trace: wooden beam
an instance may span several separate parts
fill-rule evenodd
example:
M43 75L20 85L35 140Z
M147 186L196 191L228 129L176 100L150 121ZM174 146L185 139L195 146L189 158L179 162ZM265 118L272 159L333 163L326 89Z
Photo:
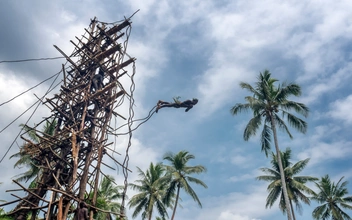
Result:
M124 21L124 22L117 26L115 26L107 31L106 32L107 35L111 35L116 33L126 27L132 24L127 20Z
M34 193L27 189L18 182L19 181L13 180L13 182L14 182L22 188L27 192L30 194L31 194L41 200L48 203L50 202L48 201Z
M66 59L67 61L71 63L71 65L75 67L77 71L78 70L80 73L80 68L75 64L76 63L72 61L69 56L68 56L59 48L55 45L53 45Z
M15 200L13 201L0 204L0 207L8 205L21 201L21 199L17 199L19 200Z

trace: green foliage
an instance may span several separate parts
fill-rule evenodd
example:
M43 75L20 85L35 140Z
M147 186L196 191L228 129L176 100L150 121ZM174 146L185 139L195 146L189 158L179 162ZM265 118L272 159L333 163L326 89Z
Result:
M6 213L4 209L2 208L0 208L0 220L12 220L14 219L6 215Z
M247 83L241 82L240 86L253 94L244 98L248 102L244 104L238 103L231 108L231 113L234 115L251 110L253 113L253 118L250 120L245 128L243 136L246 141L251 137L256 135L259 128L263 123L263 129L261 135L261 148L265 153L267 157L271 148L271 135L272 129L271 122L273 121L279 129L285 131L291 139L292 137L285 123L281 118L278 113L281 112L283 118L285 118L289 124L300 132L305 133L307 129L307 123L289 112L291 110L306 117L308 116L309 109L302 103L291 101L287 99L290 96L301 96L301 89L299 85L292 83L284 83L277 86L273 84L279 80L271 78L271 73L267 70L266 70L258 76L258 82L256 82L254 87Z
M193 174L198 174L206 172L206 168L202 165L192 166L188 166L189 160L194 159L194 155L190 154L186 151L180 151L178 154L168 153L164 156L164 160L166 160L172 165L164 165L168 174L165 178L169 184L164 199L164 203L170 205L173 201L176 193L175 203L172 218L173 219L175 214L179 197L180 188L194 199L193 200L197 202L200 207L203 207L197 195L193 189L190 185L190 183L194 183L203 186L204 188L208 188L206 184L200 180L191 176Z
M348 209L352 210L352 196L346 196L348 192L346 185L349 183L346 181L342 182L344 177L340 178L340 179L336 184L330 180L329 175L325 175L316 185L320 191L314 195L311 199L312 199L323 205L321 205L314 209L312 215L314 219L325 220L345 219L348 220L352 219L347 213L342 210L344 209Z
M121 205L117 200L121 199L122 197L122 193L119 193L123 190L123 186L116 186L114 177L113 177L109 175L103 177L98 189L97 196L96 204L95 206L100 209L117 213L119 213ZM95 214L94 219L101 220L110 219L110 217L108 213L100 212L99 211ZM89 200L92 200L93 196L93 192L89 194ZM118 216L112 215L113 216L117 217Z
M267 157L271 148L271 137L273 135L276 152L278 155L280 174L286 207L286 209L290 209L288 194L286 187L284 173L279 152L276 127L285 132L292 138L291 134L283 119L284 117L290 125L300 132L305 133L307 129L307 123L289 112L291 110L306 117L308 116L309 109L304 104L288 100L289 96L301 96L301 89L298 84L290 83L283 83L277 86L274 85L278 80L271 77L271 73L267 70L259 75L258 79L254 87L247 83L241 82L240 86L253 94L244 98L248 102L244 104L238 103L229 110L234 115L251 110L253 114L253 116L248 123L245 128L243 136L244 140L248 141L250 137L255 136L259 128L263 125L263 129L261 133L261 150L264 151ZM287 212L289 220L291 219L291 212ZM277 114L281 111L282 118Z
M2 214L4 215L0 214L0 220L13 220L13 218L8 216L4 214ZM1 214L1 210L0 208L0 212Z
M314 194L313 190L312 190L305 185L308 182L313 182L319 179L314 177L308 176L296 176L305 168L309 161L309 159L302 160L292 165L291 160L291 149L287 148L285 152L280 152L281 154L282 162L284 170L289 199L292 202L296 205L296 209L301 213L302 208L301 201L306 204L310 205L310 200L304 193L310 194L310 195ZM280 195L280 201L279 206L281 210L285 213L287 211L285 201L283 197L281 179L277 156L273 153L271 154L272 160L271 159L272 168L261 168L260 170L268 175L259 176L255 179L270 182L267 189L269 193L266 204L266 208L272 207L279 197ZM293 213L293 207L291 207L292 211Z
M168 207L164 205L163 200L167 186L167 182L163 181L163 179L165 172L164 168L161 163L154 164L150 163L149 169L144 173L138 166L137 168L140 179L135 181L135 183L130 183L129 186L134 190L138 191L139 193L133 196L129 202L129 206L130 208L134 207L135 209L132 215L133 218L136 218L141 212L142 219L148 218L149 220L152 218L154 207L158 211L159 215L160 215L164 218L168 216L166 209Z
M27 171L16 176L15 180L21 182L28 182L29 180L33 180L30 184L29 188L35 188L36 186L37 181L41 174L41 171L39 167L39 163L37 160L33 160L32 157L22 150L23 149L25 145L23 145L18 153L13 154L10 158L19 158L17 162L14 164L14 168L20 168L25 167L29 169ZM42 137L38 134L37 134L35 130L31 128L26 125L21 124L20 126L25 130L27 135L30 139L32 141L35 143L39 143L41 138ZM53 135L56 127L57 123L54 119L50 121L46 121L46 123L43 127L43 136L49 136Z
M134 190L140 192L132 197L129 203L129 207L135 209L131 217L136 218L140 213L142 218L151 220L155 209L157 210L160 216L156 217L157 220L164 220L168 218L167 208L173 208L173 213L172 218L173 220L179 198L180 189L184 190L189 195L197 202L200 207L202 206L200 201L197 195L190 185L191 182L207 188L206 184L200 180L192 177L192 174L198 174L206 171L205 167L200 165L194 166L188 166L189 160L196 158L187 151L181 151L177 154L169 153L165 154L164 159L171 163L169 165L165 165L158 163L155 165L151 163L148 170L144 173L138 166L137 168L140 179L128 185Z

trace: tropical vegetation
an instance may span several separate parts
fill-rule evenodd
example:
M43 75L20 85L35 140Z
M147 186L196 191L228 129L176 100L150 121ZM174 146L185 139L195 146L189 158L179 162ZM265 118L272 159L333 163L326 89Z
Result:
M255 136L258 130L263 123L263 129L261 133L261 148L267 156L271 147L271 136L273 136L279 167L283 193L285 201L286 210L290 210L289 203L289 199L285 181L284 171L282 165L277 135L277 127L286 132L291 139L292 136L283 118L285 118L289 124L300 132L305 133L307 129L307 123L288 111L292 110L306 117L308 116L309 109L303 104L295 101L287 100L289 96L301 96L301 89L299 85L294 83L283 83L277 86L274 85L278 80L271 77L271 73L266 69L264 72L259 74L258 80L253 87L247 83L241 82L240 86L253 94L250 96L246 96L245 99L248 102L243 104L238 103L231 108L231 113L234 115L251 110L254 116L252 117L246 126L243 134L244 140L248 141L250 137ZM287 212L288 219L292 220L291 212ZM279 111L282 115L282 117L279 116Z
M194 183L202 186L207 189L207 185L202 181L196 178L192 177L192 174L198 174L206 172L206 168L202 165L190 166L187 164L190 160L195 158L195 156L186 151L180 151L178 154L168 153L164 156L164 160L167 160L171 165L165 165L169 179L169 185L166 191L164 202L168 205L175 196L175 203L173 207L173 211L171 219L172 220L174 219L178 202L180 195L180 191L181 189L187 194L191 196L194 201L196 201L199 206L202 207L202 205L197 195L189 183ZM176 190L176 195L174 194Z
M319 179L314 177L308 176L297 176L307 165L310 159L301 160L294 164L290 161L291 157L291 149L287 148L284 152L279 152L281 153L282 163L284 171L286 183L292 215L294 220L296 219L293 207L293 202L295 205L297 210L302 214L302 206L301 201L306 204L310 205L310 199L305 194L313 195L314 191L305 185L306 183L311 182L318 180ZM285 213L287 211L285 201L283 197L281 178L279 169L277 156L273 152L271 155L272 159L271 162L272 168L261 168L260 170L267 175L258 176L256 179L269 182L267 189L269 193L266 202L266 208L272 207L280 196L280 201L279 206L281 210Z
M102 179L99 185L96 202L96 207L103 210L108 211L114 212L115 213L119 213L121 204L116 201L122 198L122 194L123 186L118 186L115 184L115 180L113 176L107 175L102 178ZM111 215L108 213L98 211L94 216L94 219L101 220L109 220L113 219L112 217L113 215L116 219L118 217L117 216L113 214ZM94 197L92 192L89 196L90 200Z
M159 180L164 176L165 169L161 163L154 164L150 163L148 170L144 173L138 166L137 168L140 179L136 180L135 183L130 183L129 186L133 189L140 193L135 195L130 199L129 204L129 208L135 208L131 217L136 218L140 212L143 219L151 220L153 215L154 209L155 208L160 216L164 218L168 216L166 208L169 206L165 205L162 200L165 194L167 187L167 182Z
M344 177L340 178L337 183L332 182L329 176L330 175L326 175L321 178L319 182L315 183L319 191L312 196L311 199L317 201L320 205L314 209L312 215L314 219L325 220L330 220L328 219L337 220L344 219L348 220L352 219L343 209L347 209L352 210L352 196L347 196L348 192L346 185L349 183L346 181L342 181Z
M170 153L165 154L164 158L170 165L165 165L159 162L155 165L151 163L148 170L144 172L138 167L137 167L140 179L136 180L135 183L129 184L131 188L140 192L132 197L129 203L129 207L134 209L132 216L134 219L141 213L142 219L152 219L155 208L157 210L159 215L155 219L167 219L168 215L167 208L173 209L171 219L173 220L179 203L181 190L192 197L192 198L201 208L202 205L196 193L190 184L193 183L207 188L207 185L202 181L192 176L194 174L199 174L205 172L206 168L201 165L191 166L187 163L191 160L195 158L195 156L186 151L180 151L178 154Z
M27 154L27 152L23 150L29 143L26 143L20 147L20 152L16 153L9 157L11 158L19 158L17 162L14 164L14 168L18 168L27 167L28 169L27 171L16 176L15 180L21 182L27 182L30 180L32 180L29 187L31 188L35 188L36 184L39 179L41 174L41 170L38 165L38 161L34 160L33 160L31 155ZM30 140L31 141L36 144L40 142L40 140L41 136L32 128L26 125L21 124L20 126L24 129L26 133ZM49 134L49 136L53 135L57 124L55 120L50 120L52 121L47 120L43 128L42 132L44 136Z

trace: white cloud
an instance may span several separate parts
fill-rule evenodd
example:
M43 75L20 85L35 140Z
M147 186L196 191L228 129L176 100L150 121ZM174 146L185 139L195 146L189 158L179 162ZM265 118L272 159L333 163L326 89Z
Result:
M254 168L254 169L246 171L244 174L236 175L230 177L229 180L231 182L243 182L252 180L258 181L254 179L258 176L263 175L265 174L258 169L260 168ZM249 160L252 161L254 160Z
M308 147L303 150L302 152L298 153L298 159L301 160L308 158L310 158L309 167L314 165L323 163L328 160L332 160L342 158L347 158L352 152L352 147L351 149L352 142L345 140L331 140L331 137L337 134L341 128L331 125L325 126L317 126L313 135L310 136L308 140L304 141L304 139L302 143L308 143ZM330 140L328 143L325 139Z
M232 182L238 182L248 180L250 179L253 180L255 176L254 177L252 173L250 174L245 174L238 176L234 176L230 177L229 181L230 180Z
M352 66L352 64L349 63L342 67L337 71L333 73L330 73L332 74L325 77L327 78L320 78L316 80L317 81L312 84L310 84L306 90L308 91L308 94L305 94L299 101L308 105L312 103L317 102L317 100L322 101L320 98L325 95L337 90L344 84L351 79L351 75L349 73L350 69ZM304 80L305 79L301 78L297 80L303 82ZM323 103L326 103L325 99Z
M346 123L351 124L352 122L352 117L351 113L352 105L352 95L350 95L343 99L339 99L332 103L329 106L331 110L328 113L328 115L336 119L344 121Z
M97 1L90 1L86 4L72 2L65 4L48 2L39 6L48 8L44 11L37 8L24 7L16 8L13 4L14 11L6 15L5 26L18 28L7 29L9 33L4 45L14 45L1 52L1 59L11 59L9 55L16 57L33 55L32 57L60 54L50 45L55 44L68 53L72 50L71 39L82 34L89 23L89 19L96 15L100 20L115 21L132 12L141 9L133 18L133 26L128 51L129 55L137 58L136 95L136 113L144 116L146 99L158 100L161 86L176 91L187 91L197 89L200 101L196 108L187 114L187 118L174 117L165 111L147 125L147 129L138 130L132 141L129 167L134 170L137 165L144 171L151 161L156 162L165 151L188 147L192 144L192 152L196 156L200 154L208 171L206 177L213 178L217 176L224 177L222 186L220 177L219 182L208 184L209 191L200 196L204 207L201 211L192 200L192 205L188 206L187 199L183 200L184 209L180 209L176 215L181 219L240 219L272 219L273 212L283 217L276 205L271 209L265 209L265 202L267 194L265 183L257 182L253 185L256 172L245 166L247 160L252 161L250 166L262 166L269 161L260 151L257 136L250 140L251 147L241 151L232 150L240 147L243 130L250 117L235 119L228 113L231 106L237 102L244 102L243 97L249 93L239 88L239 82L253 82L260 71L267 67L281 81L288 79L299 83L307 93L299 100L312 108L312 115L308 118L309 128L308 135L291 141L280 136L282 146L302 149L298 155L299 159L311 158L309 169L318 165L323 169L327 161L336 169L341 169L341 174L348 176L350 170L338 163L334 164L335 160L351 158L350 136L344 134L342 128L330 119L344 120L348 126L352 122L347 110L351 107L350 87L352 63L350 65L351 54L349 45L352 29L347 8L351 8L352 1L346 0L332 3L326 0L296 1L285 2L274 0L264 0L259 2L237 1L202 1L194 0L178 2L147 0L148 1L133 0L126 2L118 1L111 5L101 4ZM29 87L19 77L4 79L0 73L0 87L1 99ZM172 57L183 57L193 56L202 69L193 75L182 74L184 66L176 66ZM21 112L24 107L28 107L27 101L34 100L34 96L28 95L18 103L12 102L11 107L1 106L1 124L14 113ZM187 80L191 79L199 83L190 85L169 82L169 75L161 73L174 69L182 71L177 77ZM118 136L117 151L124 154L127 144L126 136ZM11 164L0 164L2 173L7 177L12 176ZM39 73L26 66L17 76ZM50 68L42 68L41 74L52 68L59 70L61 66L44 63ZM6 146L12 132L7 131L1 134ZM133 182L137 177L135 171L129 175L129 182ZM23 22L34 25L29 28L17 26ZM127 115L125 106L121 106L119 113ZM1 189L13 189L6 181ZM305 213L302 219L309 219L312 213ZM211 133L211 137L205 137L204 129ZM125 155L116 156L118 161L122 161ZM19 66L3 65L12 69ZM328 114L324 111L327 106L330 110ZM123 177L120 172L116 180Z
M198 103L204 110L201 115L205 117L209 115L221 107L225 102L232 101L238 96L236 95L241 93L237 91L239 90L238 85L240 81L245 81L248 71L238 66L232 65L223 60L221 62L219 57L219 65L223 64L224 67L213 68L209 70L204 74L202 79L198 87L198 91L200 92L202 102ZM237 89L234 88L237 87ZM233 96L230 95L233 94Z
M21 80L17 78L14 74L7 70L4 70L0 72L0 90L1 98L0 103L7 101L12 98L28 89L28 81ZM18 113L22 112L26 109L27 109L29 105L31 105L35 98L32 94L28 93L25 93L16 99L16 102L9 102L8 104L4 104L3 107L8 106L9 109L12 109L12 111L8 111L6 112Z
M211 35L210 42L215 45L209 61L209 68L203 75L198 88L199 92L201 93L203 102L207 109L203 114L208 115L215 111L229 101L235 99L240 93L239 82L253 79L258 72L267 67L268 64L264 64L257 69L255 69L262 54L261 52L270 48L275 49L280 43L285 41L289 24L295 20L299 14L297 9L285 3L275 3L275 10L271 5L272 1L265 1L255 5L248 3L245 4L236 2L228 6L234 10L215 11L208 16L210 26L208 31Z
M334 40L340 37L347 39L349 35L342 31L334 31L335 29L351 31L351 24L346 22L348 14L344 8L352 4L346 0L337 6L333 6L335 10L331 18L329 13L331 9L327 2L316 2L308 5L303 2L291 2L263 1L259 3L231 3L226 10L215 11L208 16L210 25L208 30L211 35L211 42L215 45L213 55L209 61L209 69L204 73L198 89L202 95L204 106L207 106L207 111L203 114L209 114L215 111L226 103L238 93L239 81L247 81L263 69L272 66L275 61L298 59L304 68L303 74L299 74L298 82L305 82L309 80L313 80L308 92L303 99L307 104L313 102L326 93L337 89L349 76L345 70L350 69L342 65L333 75L326 74L334 67L334 63L342 62L344 58L343 51L340 50L341 44ZM266 56L275 58L266 62Z
M248 163L249 159L250 158L240 155L235 155L231 157L231 163L235 164L236 165L245 165L243 164Z
M130 139L132 144L128 150L128 137L127 135L125 136L120 136L117 140L114 148L118 152L122 154L123 155L118 156L118 161L123 162L125 156L129 156L128 163L128 168L135 171L137 166L141 168L143 171L146 170L151 162L155 163L159 161L156 160L159 159L164 152L160 152L162 151L162 149L158 149L143 145L138 139L134 138ZM131 177L131 181L136 179L136 173L134 172L129 176Z
M195 219L213 219L220 220L231 219L230 217L237 217L240 219L261 219L269 215L275 210L275 206L271 209L266 209L265 206L266 196L267 198L266 186L263 184L257 185L250 185L246 187L246 191L242 192L233 192L226 195L221 196L217 197L208 197L202 200L204 205L210 208L203 209ZM236 220L237 218L231 218Z
M259 219L254 219L247 216L240 215L232 213L233 212L226 211L225 212L221 212L220 216L218 216L220 217L216 219L219 220L261 220Z
M310 164L310 166L323 163L327 161L328 160L333 160L341 158L345 158L351 155L352 151L351 146L352 142L341 141L337 141L337 142L330 143L326 143L322 142L315 143L308 149L298 154L298 158L301 160L308 158L310 158L309 166Z

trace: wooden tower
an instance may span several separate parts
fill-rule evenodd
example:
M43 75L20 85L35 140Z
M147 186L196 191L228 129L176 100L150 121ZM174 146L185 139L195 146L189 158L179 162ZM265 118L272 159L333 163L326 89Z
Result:
M18 199L0 206L17 203L16 207L9 214L16 219L26 219L30 212L33 220L38 215L48 219L66 219L69 214L73 212L78 202L85 201L90 209L90 216L91 220L94 211L109 212L96 207L97 192L100 178L105 175L102 171L101 166L111 167L102 161L103 157L109 157L120 165L125 175L125 185L127 180L127 167L126 160L120 163L110 155L113 151L110 146L109 137L117 133L110 125L111 120L115 117L123 119L132 124L133 91L134 87L133 77L135 73L135 60L126 53L131 26L130 18L117 23L109 24L93 19L83 36L71 42L74 46L74 51L69 56L58 47L54 46L67 60L67 65L62 66L63 80L59 93L42 101L50 110L52 114L42 122L55 123L55 130L53 135L47 135L34 128L28 128L38 134L39 142L35 143L21 135L26 142L20 152L29 155L41 171L35 188L27 188L15 181L27 194L23 197L13 195ZM121 108L121 101L129 101L129 115L125 116L118 112ZM112 214L124 216L124 197L126 190L125 186L121 212ZM127 91L120 80L125 78L130 84Z

